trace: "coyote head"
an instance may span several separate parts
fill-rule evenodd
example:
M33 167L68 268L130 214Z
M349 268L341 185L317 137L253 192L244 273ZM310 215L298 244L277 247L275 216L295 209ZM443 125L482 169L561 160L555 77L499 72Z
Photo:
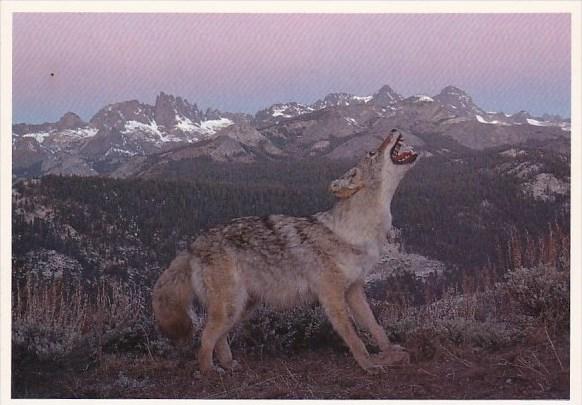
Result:
M383 182L391 184L395 186L400 182L404 175L414 164L419 155L409 147L404 147L402 135L398 129L392 129L389 135L375 151L369 153L361 160L357 166L351 169L342 176L331 183L329 189L336 196L344 199L350 197L360 190L364 189L377 190Z

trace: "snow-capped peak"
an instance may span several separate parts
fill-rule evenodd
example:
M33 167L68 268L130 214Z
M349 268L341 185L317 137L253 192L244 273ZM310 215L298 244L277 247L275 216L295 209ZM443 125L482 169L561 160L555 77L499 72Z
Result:
M202 114L199 110L196 104L192 104L187 100L180 97L175 97L162 92L157 96L154 108L154 118L157 123L168 128L172 128L176 127L182 130L187 131L191 128L193 124L199 122L203 119Z
M455 86L449 85L442 89L438 95L434 96L434 100L441 104L446 110L455 115L461 117L471 117L477 115L481 115L479 116L484 117L488 114L475 104L470 96L463 90Z
M270 121L274 118L278 120L281 119L297 117L297 116L314 111L314 108L310 106L294 102L290 102L288 103L278 103L271 106L256 113L255 118L258 122L266 121Z
M356 96L352 94L346 93L330 93L322 100L317 100L311 107L316 110L317 110L329 107L343 106L347 106L361 104L365 104L371 101L373 97L371 96Z
M403 100L403 96L402 96L395 91L388 85L383 85L373 96L371 102L376 105L383 107L393 106Z

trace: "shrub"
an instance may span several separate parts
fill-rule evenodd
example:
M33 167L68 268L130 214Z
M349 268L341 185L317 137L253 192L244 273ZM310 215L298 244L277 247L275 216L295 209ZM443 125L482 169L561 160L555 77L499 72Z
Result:
M501 346L519 338L520 330L517 326L497 317L500 294L494 291L489 292L469 294L455 296L451 295L427 305L416 307L410 307L403 311L398 311L396 317L388 311L383 312L380 321L386 329L392 341L415 345L420 340L422 344L434 346L450 344L459 345L465 345L490 349Z
M241 323L233 332L231 340L234 346L245 347L256 347L263 351L273 352L278 351L285 351L290 349L311 348L326 344L334 344L340 341L334 333L331 325L325 316L323 310L320 306L308 306L295 308L280 312L264 307L260 307L249 321Z
M570 302L569 273L564 271L560 272L549 266L540 265L531 269L525 268L510 271L507 276L507 281L500 286L508 294L513 309L527 315L536 317L553 327L564 328L569 326Z
M101 282L95 291L90 291L79 282L66 283L61 281L47 280L30 275L24 282L15 284L12 307L12 344L20 356L27 355L43 360L59 360L66 356L76 353L93 354L105 348L118 346L139 331L138 325L144 322L145 299L141 293L134 289L116 282Z

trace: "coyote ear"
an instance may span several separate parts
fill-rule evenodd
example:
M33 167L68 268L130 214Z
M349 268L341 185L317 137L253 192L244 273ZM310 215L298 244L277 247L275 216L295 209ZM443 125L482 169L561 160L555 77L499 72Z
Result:
M363 184L361 170L357 168L352 168L342 176L331 183L329 187L329 191L339 198L349 198L363 187Z

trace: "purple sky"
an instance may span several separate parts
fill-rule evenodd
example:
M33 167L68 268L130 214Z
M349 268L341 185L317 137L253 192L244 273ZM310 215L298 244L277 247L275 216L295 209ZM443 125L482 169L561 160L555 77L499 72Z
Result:
M422 93L433 96L449 83L465 89L478 105L488 110L514 112L522 109L538 114L546 112L570 116L570 16L566 14L367 14L360 15L292 14L41 14L21 13L14 16L13 55L13 117L15 122L56 121L64 112L73 111L86 120L108 103L132 99L153 103L159 91L182 96L204 108L213 107L226 111L254 112L276 102L293 101L310 103L330 92L345 91L360 95L370 95L386 83L405 96Z

